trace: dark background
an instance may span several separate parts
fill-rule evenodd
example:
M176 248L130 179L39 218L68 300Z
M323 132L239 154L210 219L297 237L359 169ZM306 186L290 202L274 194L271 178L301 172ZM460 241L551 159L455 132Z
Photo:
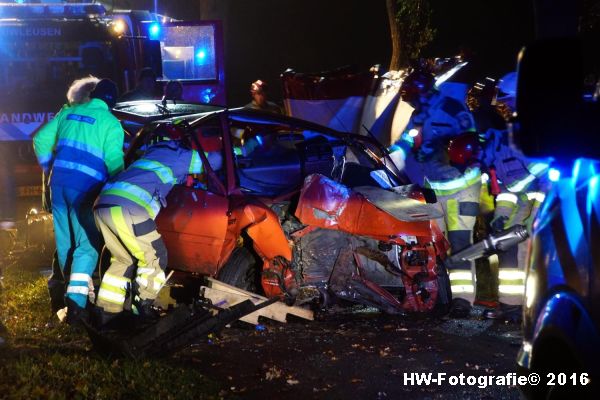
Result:
M391 53L388 22L384 0L158 0L158 12L180 19L218 19L223 20L225 35L226 73L229 106L242 105L249 101L249 87L252 80L263 79L270 83L271 99L281 101L280 73L289 67L301 72L324 71L347 65L366 68L379 63L386 70ZM456 55L461 45L470 48L479 61L482 76L499 77L515 68L517 54L520 48L533 39L533 15L531 2L524 0L505 0L501 2L474 0L431 0L433 25L437 30L434 41L424 51L424 56L445 57ZM114 0L115 7L154 9L153 0Z

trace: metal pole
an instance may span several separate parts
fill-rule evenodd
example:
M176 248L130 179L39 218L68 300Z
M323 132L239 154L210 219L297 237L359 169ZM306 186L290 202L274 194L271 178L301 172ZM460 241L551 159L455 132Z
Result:
M154 0L154 13L157 14L158 12L157 13L158 0Z

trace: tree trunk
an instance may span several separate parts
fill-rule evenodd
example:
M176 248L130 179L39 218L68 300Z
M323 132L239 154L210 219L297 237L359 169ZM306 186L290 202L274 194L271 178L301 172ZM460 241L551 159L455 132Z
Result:
M396 17L397 13L397 0L386 0L386 4L392 45L392 54L389 67L389 70L393 70L396 71L400 69L401 55L401 39L398 24Z

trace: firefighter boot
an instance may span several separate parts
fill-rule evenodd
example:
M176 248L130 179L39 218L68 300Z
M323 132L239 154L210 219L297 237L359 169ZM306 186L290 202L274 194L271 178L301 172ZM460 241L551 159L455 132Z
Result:
M499 307L485 309L483 313L483 317L490 319L497 319L509 321L517 323L521 322L522 318L522 306L518 305L511 305L500 303Z
M105 311L102 307L96 307L92 308L90 318L91 325L99 332L103 331L112 330L118 329L120 317L122 313L114 313Z
M70 326L79 328L83 326L82 321L87 322L89 318L89 315L87 310L78 306L74 301L66 297L67 313L66 321Z
M154 299L146 299L142 300L138 299L134 303L134 307L137 312L138 320L140 325L152 324L156 322L160 317L160 312L158 308L154 304Z

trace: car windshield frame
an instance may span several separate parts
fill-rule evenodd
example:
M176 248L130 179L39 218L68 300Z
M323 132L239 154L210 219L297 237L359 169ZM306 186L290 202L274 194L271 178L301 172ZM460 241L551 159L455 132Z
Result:
M233 117L236 120L241 122L258 123L269 124L274 126L281 125L288 125L293 128L321 132L340 140L363 153L399 185L404 185L410 183L406 175L399 170L389 156L389 152L382 144L372 137L348 132L344 132L328 127L308 121L289 116L275 114L253 109L243 108L226 109L229 118Z

